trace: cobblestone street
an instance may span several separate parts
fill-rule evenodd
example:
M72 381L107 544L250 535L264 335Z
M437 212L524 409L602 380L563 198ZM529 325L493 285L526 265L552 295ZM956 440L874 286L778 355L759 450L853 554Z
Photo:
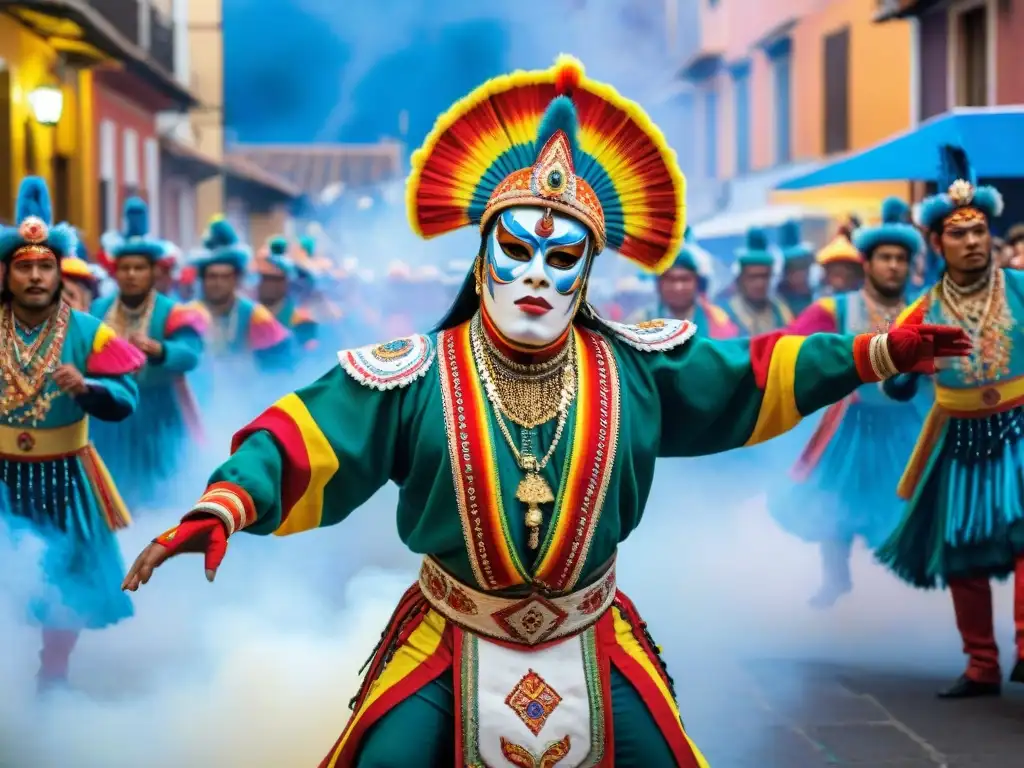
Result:
M1010 768L1021 765L1024 752L1024 686L1009 686L1001 699L952 702L938 700L933 694L950 680L884 675L867 669L836 667L821 664L763 661L732 668L715 688L699 684L703 696L686 707L687 695L681 692L687 726L713 768L816 768L830 766L913 768Z

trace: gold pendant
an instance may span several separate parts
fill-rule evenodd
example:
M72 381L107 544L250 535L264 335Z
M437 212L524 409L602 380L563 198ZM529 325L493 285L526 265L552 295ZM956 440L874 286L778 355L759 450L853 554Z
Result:
M555 500L552 490L548 483L540 476L535 469L530 469L518 486L516 494L517 500L526 505L525 523L529 531L528 547L536 550L539 546L539 529L543 521L543 517L539 504L550 503Z

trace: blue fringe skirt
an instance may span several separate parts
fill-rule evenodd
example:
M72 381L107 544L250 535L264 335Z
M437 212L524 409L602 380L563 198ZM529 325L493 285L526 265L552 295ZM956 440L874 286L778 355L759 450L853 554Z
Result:
M898 527L877 552L878 559L905 581L921 588L935 588L957 578L985 577L1003 579L1013 573L1016 558L1024 552L1024 407L978 419L949 419L939 436L924 473Z
M903 503L895 493L900 477L920 432L922 419L917 408L910 404L852 402L846 409L817 461L803 479L790 479L788 485L770 496L769 509L773 518L784 530L808 542L840 541L849 543L856 537L862 537L871 549L883 543L900 521ZM821 428L826 428L830 414L826 415Z
M0 478L4 492L0 510L16 540L27 534L40 538L44 545L41 564L42 584L34 592L28 607L30 621L47 628L67 630L99 629L116 623L133 615L132 602L120 588L125 572L122 556L109 518L124 507L91 446L78 453L54 459L29 461L0 456Z

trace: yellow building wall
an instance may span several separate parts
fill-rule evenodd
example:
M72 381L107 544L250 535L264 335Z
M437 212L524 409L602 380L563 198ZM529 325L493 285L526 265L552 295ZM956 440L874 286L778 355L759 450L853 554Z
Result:
M69 221L78 227L94 220L95 213L85 187L93 162L91 79L88 73L67 72L61 85L64 93L64 107L60 123L55 128L36 124L27 96L37 86L54 82L55 51L42 40L10 17L0 15L0 52L10 76L10 147L0 149L8 153L10 177L1 181L10 191L3 197L13 203L20 180L31 171L44 178L51 187L53 183L53 159L56 154L62 154L70 160ZM34 167L30 168L26 161L26 146L30 139L34 150ZM14 211L3 211L5 217L12 215Z
M260 212L250 211L248 216L249 220L249 231L250 241L253 248L259 248L273 237L283 234L286 230L290 216L286 206L276 206L267 212Z
M873 23L872 19L877 10L876 0L834 0L800 20L792 34L793 43L792 64L793 72L792 95L793 154L796 161L824 160L824 88L824 42L826 37L847 25L850 29L850 86L849 90L850 152L862 150L910 127L912 108L911 100L912 28L908 22ZM840 185L797 192L775 192L771 200L778 203L815 203L826 197L857 199L876 199L889 195L909 196L909 184L902 181Z
M193 86L202 105L190 114L198 151L220 162L224 156L223 103L223 87L224 56L221 0L193 0L189 5L189 38L190 60L194 75ZM203 231L212 216L223 212L225 207L225 183L222 175L218 175L199 185L196 190L196 231Z

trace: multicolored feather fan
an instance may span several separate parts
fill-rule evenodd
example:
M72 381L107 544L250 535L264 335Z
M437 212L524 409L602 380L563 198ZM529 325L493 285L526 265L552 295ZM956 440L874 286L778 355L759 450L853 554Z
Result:
M592 230L599 250L607 246L648 271L659 273L672 264L682 243L685 226L685 180L672 149L641 107L607 85L586 78L581 62L563 54L549 70L516 72L487 81L441 116L422 147L414 154L406 191L411 227L426 239L474 224L485 230L497 212L510 206L531 205L576 217Z

